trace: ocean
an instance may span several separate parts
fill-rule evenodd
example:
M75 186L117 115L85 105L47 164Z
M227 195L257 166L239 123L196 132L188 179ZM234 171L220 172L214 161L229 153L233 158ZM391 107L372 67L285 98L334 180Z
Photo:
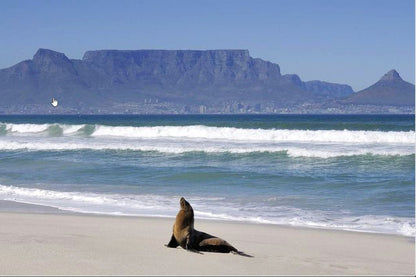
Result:
M178 211L180 197L185 197L193 206L196 218L333 229L395 234L407 236L415 236L415 115L95 115L50 115L24 116L0 115L0 200L48 206L67 211L127 216L175 217Z

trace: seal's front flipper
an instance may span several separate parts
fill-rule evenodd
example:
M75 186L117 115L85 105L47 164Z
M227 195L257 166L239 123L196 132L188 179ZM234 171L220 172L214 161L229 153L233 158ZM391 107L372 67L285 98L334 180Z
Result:
M179 247L179 245L176 240L173 234L171 237L171 239L167 245L164 246L171 248L176 248L178 245Z

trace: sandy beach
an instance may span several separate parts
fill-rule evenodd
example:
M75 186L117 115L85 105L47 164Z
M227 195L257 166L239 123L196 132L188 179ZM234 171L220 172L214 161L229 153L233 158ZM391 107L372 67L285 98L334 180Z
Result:
M240 250L254 256L250 258L233 254L207 253L198 254L179 248L171 249L164 246L169 240L174 219L163 218L120 217L71 214L54 214L1 212L0 243L0 275L239 275L415 275L415 246L413 238L401 236L289 227L282 226L196 220L195 228L223 238Z

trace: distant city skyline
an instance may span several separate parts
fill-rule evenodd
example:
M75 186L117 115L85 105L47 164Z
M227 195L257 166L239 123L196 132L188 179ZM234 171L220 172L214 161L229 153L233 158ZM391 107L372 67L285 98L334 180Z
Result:
M415 84L415 4L413 0L386 1L382 0L300 0L248 1L100 1L96 0L76 1L17 1L1 0L0 35L2 39L0 46L0 69L9 67L23 60L31 59L39 47L64 53L69 59L80 59L87 50L110 49L131 50L142 49L248 49L251 56L279 64L282 74L298 74L303 81L318 80L351 85L356 92L376 82L383 74L392 69L396 69L404 80Z

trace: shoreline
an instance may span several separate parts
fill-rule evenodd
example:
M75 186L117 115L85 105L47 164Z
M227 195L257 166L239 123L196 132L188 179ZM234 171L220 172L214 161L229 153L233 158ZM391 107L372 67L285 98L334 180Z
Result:
M169 241L174 218L168 218L101 215L73 213L29 213L0 211L1 224L0 250L4 259L0 259L0 275L42 275L46 274L69 275L85 274L90 275L271 275L340 275L344 274L355 275L415 275L415 238L389 234L381 234L261 224L196 219L195 224L196 229L218 236L226 240L238 249L254 257L250 258L229 254L203 252L199 255L180 248L173 249L163 246Z
M109 217L134 218L139 218L147 219L149 218L171 220L174 222L175 216L158 216L114 214L80 212L65 210L54 207L38 204L27 203L11 201L12 200L0 200L0 213L11 213L34 214L66 214L84 216ZM354 230L330 228L309 226L299 226L287 224L281 224L257 222L233 220L201 218L195 217L195 220L220 223L229 223L266 226L275 226L283 228L310 229L314 230L333 231L346 232L381 235L394 236L409 238L413 238L415 236L396 233L385 233L373 231Z

